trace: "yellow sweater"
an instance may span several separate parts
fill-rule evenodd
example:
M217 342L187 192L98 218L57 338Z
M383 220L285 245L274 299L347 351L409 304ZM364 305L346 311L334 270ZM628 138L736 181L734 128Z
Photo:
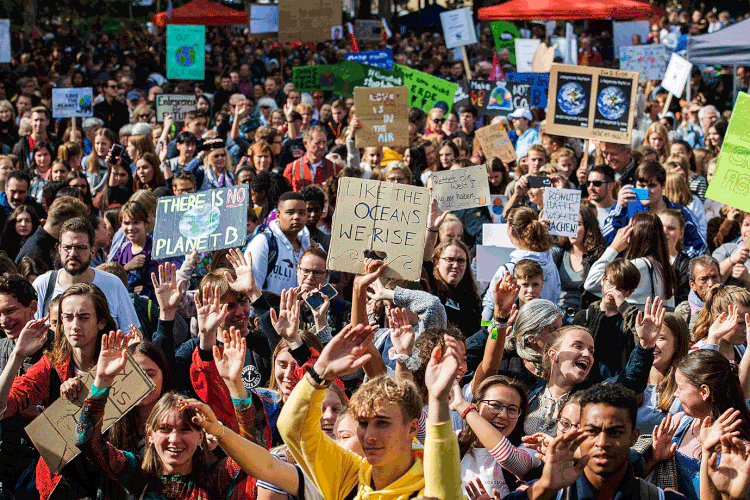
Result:
M326 500L343 500L358 484L358 493L354 500L406 500L415 496L417 490L420 495L441 500L455 500L464 498L461 488L460 464L458 442L450 421L434 424L427 423L424 451L424 463L418 457L410 469L386 489L372 490L372 469L368 462L357 454L341 448L330 438L323 433L320 427L324 390L318 390L303 376L284 405L278 420L278 429L289 450L307 475L313 479Z

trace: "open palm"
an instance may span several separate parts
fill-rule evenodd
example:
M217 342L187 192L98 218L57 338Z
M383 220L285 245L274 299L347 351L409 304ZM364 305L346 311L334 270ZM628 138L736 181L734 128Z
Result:
M226 318L228 306L226 304L222 305L220 299L221 294L218 286L214 287L206 286L203 290L203 299L199 298L199 294L194 295L195 299L199 328L201 332L211 333L215 332L219 325Z
M101 347L97 364L96 379L96 386L100 388L105 387L111 387L113 381L116 375L120 373L124 368L127 362L127 346L128 340L127 336L123 335L122 331L118 329L117 333L113 331L102 337Z
M445 343L444 347L438 346L434 348L427 366L425 373L425 384L431 398L441 399L447 396L455 380L463 353L459 346L457 341L452 337L447 335L444 337Z
M220 330L219 334L222 339L223 345L223 350L216 346L213 347L213 357L218 372L223 379L233 381L239 380L245 363L246 349L246 341L235 327L231 327L229 331Z
M355 371L369 361L372 356L367 353L368 343L372 342L373 331L372 327L360 325L353 326L349 324L343 329L326 345L315 364L315 371L327 381Z
M49 328L47 324L48 317L29 321L22 329L18 338L14 349L17 354L24 358L33 354L41 348L47 340Z
M151 274L154 291L158 303L161 309L168 310L176 310L183 296L183 289L181 285L177 280L177 269L175 264L171 264L162 265L160 264L158 268L158 280L155 273Z
M252 265L252 255L248 253L248 259L236 248L231 248L227 256L235 271L236 279L232 277L229 272L225 272L224 275L233 290L238 293L248 295L252 294L257 291L257 285L254 276Z
M389 322L391 341L397 353L412 355L415 339L415 334L414 329L408 320L407 310L402 308L394 308L390 310Z
M545 463L540 481L544 480L548 490L560 490L574 483L582 473L589 459L588 454L577 461L575 455L578 448L586 439L586 435L579 429L558 436L552 440L547 450Z
M278 334L287 341L296 341L299 337L300 305L297 290L293 289L282 290L280 301L279 310L278 314L273 308L271 311L271 319L272 325Z
M721 438L721 455L720 464L718 464L718 453L712 451L708 458L708 474L716 489L721 493L723 498L740 499L746 497L750 484L750 444L737 438L725 436Z

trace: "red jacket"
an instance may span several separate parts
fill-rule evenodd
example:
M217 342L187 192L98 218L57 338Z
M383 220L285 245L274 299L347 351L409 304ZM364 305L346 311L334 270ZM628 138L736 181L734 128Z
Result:
M305 187L315 184L322 185L327 179L336 175L341 169L328 159L324 159L322 164L316 170L314 180L311 172L310 163L306 155L304 155L286 166L283 174L286 179L291 183L293 191L298 191Z

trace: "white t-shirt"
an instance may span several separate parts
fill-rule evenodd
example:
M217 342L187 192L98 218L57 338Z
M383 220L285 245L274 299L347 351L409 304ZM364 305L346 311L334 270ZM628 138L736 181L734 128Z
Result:
M124 333L129 333L131 323L140 328L140 324L132 301L126 288L120 279L111 273L94 269L95 275L92 283L99 287L107 298L111 314L117 325ZM34 281L33 286L37 293L38 299L38 307L34 318L41 319L43 312L43 305L50 277L51 271L40 276ZM59 274L50 300L62 294L66 288L59 284Z

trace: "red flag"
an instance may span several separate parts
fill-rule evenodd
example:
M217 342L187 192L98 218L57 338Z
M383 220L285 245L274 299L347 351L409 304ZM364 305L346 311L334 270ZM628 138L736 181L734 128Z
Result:
M352 24L353 23L347 23L351 45L352 45L352 52L357 53L360 51L356 37L354 31Z

